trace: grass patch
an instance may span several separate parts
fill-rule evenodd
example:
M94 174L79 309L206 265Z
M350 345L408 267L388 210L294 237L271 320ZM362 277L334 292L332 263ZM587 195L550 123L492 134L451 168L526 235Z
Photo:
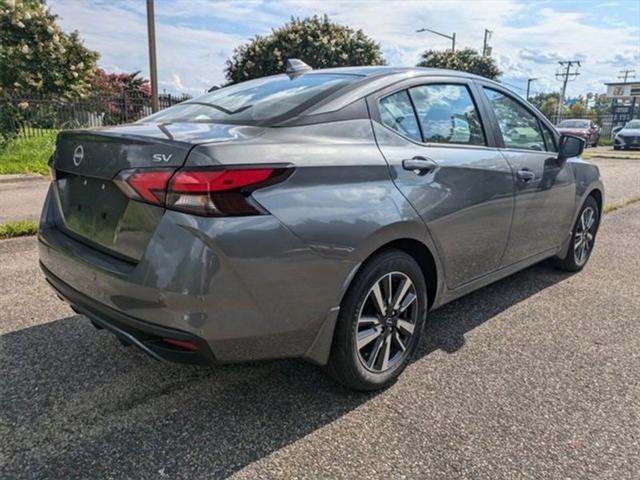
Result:
M37 234L38 226L37 222L29 220L23 220L19 221L8 222L0 225L0 239L4 239L9 238L23 236L33 235Z
M631 197L619 202L611 203L606 205L604 209L604 214L612 212L629 205L640 201L640 196L634 196L636 197Z
M599 146L612 146L614 143L614 139L612 138L601 138L603 137L599 138L598 143Z
M48 168L47 163L52 153L54 148L57 131L51 130L44 132L36 137L24 139L20 138L11 140L4 148L0 149L0 174L23 174L34 173L44 175L48 174Z

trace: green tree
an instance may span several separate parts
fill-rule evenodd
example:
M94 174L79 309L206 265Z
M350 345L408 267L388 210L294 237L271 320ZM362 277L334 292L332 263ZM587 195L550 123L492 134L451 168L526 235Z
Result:
M81 96L88 92L99 54L84 47L77 31L66 35L56 23L57 16L52 14L46 7L44 0L18 0L14 4L5 0L0 0L0 93L4 92L57 94L61 96L71 98Z
M502 73L498 68L493 58L480 55L476 50L469 48L453 52L449 50L443 51L427 50L422 54L421 60L416 66L458 70L468 72L495 80Z
M540 93L534 96L529 98L529 102L535 106L542 113L549 119L554 119L557 113L559 97L559 92L553 92L551 93Z
M295 18L266 36L257 36L248 43L237 48L226 64L226 76L230 84L250 79L283 72L287 58L298 58L314 68L324 68L344 66L381 65L385 63L378 43L375 42L360 30L355 31L349 27L333 23L326 17L313 16L302 20Z

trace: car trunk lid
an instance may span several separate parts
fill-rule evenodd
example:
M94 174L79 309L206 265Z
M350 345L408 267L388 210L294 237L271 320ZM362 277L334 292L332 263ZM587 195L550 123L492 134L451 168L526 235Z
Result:
M258 128L215 124L182 124L137 124L94 130L61 132L58 138L52 166L56 177L54 183L61 219L59 227L68 234L79 240L112 254L134 262L140 260L148 243L164 213L164 207L133 200L127 197L113 181L120 171L131 169L164 168L175 170L184 164L194 144L233 141L257 133Z

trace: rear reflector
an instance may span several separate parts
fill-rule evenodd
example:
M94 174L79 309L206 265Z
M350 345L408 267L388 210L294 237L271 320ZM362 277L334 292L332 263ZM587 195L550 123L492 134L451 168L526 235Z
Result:
M178 339L166 338L162 338L163 342L176 346L192 351L197 351L198 349L197 345L195 343L188 341Z
M287 168L236 168L232 169L212 169L190 170L154 169L124 170L113 180L128 198L164 206L169 209L187 212L204 216L226 216L253 215L265 213L251 197L251 193L261 187L283 181L292 170Z

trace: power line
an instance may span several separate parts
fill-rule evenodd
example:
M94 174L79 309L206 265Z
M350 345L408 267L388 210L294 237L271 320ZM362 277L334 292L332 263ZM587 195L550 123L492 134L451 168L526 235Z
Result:
M627 84L627 79L630 78L634 78L637 76L635 75L636 71L635 70L627 69L626 70L622 70L619 72L623 75L622 76L618 76L619 79L623 79L623 83ZM634 75L629 75L629 74L633 74Z
M571 60L569 61L561 61L557 62L563 67L567 66L566 67L565 71L563 71L556 73L556 78L563 81L563 83L559 100L558 107L556 123L561 120L562 110L566 93L566 89L567 83L570 79L575 80L579 74L577 71L577 68L582 66L579 60ZM575 73L570 71L573 65L577 65Z

